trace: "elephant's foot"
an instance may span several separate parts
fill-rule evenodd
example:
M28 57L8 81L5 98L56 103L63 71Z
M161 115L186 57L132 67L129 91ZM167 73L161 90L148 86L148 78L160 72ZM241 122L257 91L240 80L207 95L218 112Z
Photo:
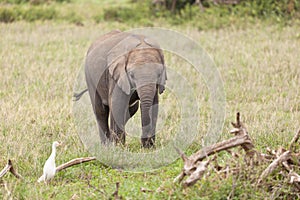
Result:
M141 138L142 146L144 148L155 148L155 136L151 136L153 137L145 138Z

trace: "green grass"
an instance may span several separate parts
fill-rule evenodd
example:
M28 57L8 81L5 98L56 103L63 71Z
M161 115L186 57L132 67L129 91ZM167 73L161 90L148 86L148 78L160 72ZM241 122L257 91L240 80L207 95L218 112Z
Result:
M151 172L135 173L123 171L104 166L99 161L87 163L59 172L53 181L48 185L40 184L36 182L42 171L43 164L49 155L52 141L59 140L65 144L58 150L57 165L78 157L90 156L89 152L85 149L78 135L72 112L72 101L73 87L78 73L84 61L85 54L92 41L102 34L113 29L127 30L133 27L125 23L108 21L96 24L93 20L95 10L81 9L82 15L92 20L84 20L84 27L64 21L50 21L30 23L22 21L6 24L0 23L0 51L1 55L0 94L0 168L4 167L8 159L12 159L19 173L24 176L24 180L18 180L10 174L2 178L0 184L0 198L7 198L7 192L4 187L4 182L14 199L69 199L73 196L78 199L109 199L115 190L115 183L120 182L119 194L126 199L227 199L235 184L234 199L262 199L270 196L271 192L264 188L253 188L246 171L238 176L232 176L224 180L213 174L200 181L193 187L184 189L172 180L181 172L182 161L178 160L171 164ZM174 26L163 23L164 27L175 29L194 39L211 55L221 73L226 93L226 116L224 128L221 138L229 138L230 122L235 120L235 113L239 110L257 149L264 151L265 147L276 148L280 146L286 147L299 126L300 113L299 88L300 81L299 50L300 39L299 34L299 26L286 26L271 24L260 22L246 26L229 26L222 29L201 31L196 26ZM208 101L209 94L202 80L194 80L198 77L193 70L188 71L183 67L184 61L169 53L165 53L166 63L186 75L193 86L202 90L197 93L196 100L200 102L201 111L199 132L205 133L209 127L210 111ZM159 125L163 131L157 143L162 146L168 142L178 123L178 112L175 99L171 94L166 93L160 97L165 109L159 115L168 119ZM129 151L140 152L138 139L133 137L128 140L127 147ZM69 10L74 6L74 12L80 9L81 3L61 5L60 10ZM140 118L136 116L131 122L132 132L137 131ZM201 141L197 141L187 150L188 154L200 147ZM285 184L280 190L286 197L290 190L289 185ZM226 161L226 155L219 157L221 163ZM161 22L152 22L156 26L161 26ZM149 192L141 192L141 188L149 189ZM93 8L92 4L86 4L87 8Z

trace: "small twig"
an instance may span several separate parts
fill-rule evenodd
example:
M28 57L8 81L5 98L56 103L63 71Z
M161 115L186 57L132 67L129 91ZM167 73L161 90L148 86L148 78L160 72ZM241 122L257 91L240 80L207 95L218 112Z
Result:
M147 193L145 192L152 192L154 191L146 188L141 187L141 189L140 187L141 192Z
M88 178L87 181L87 183L89 187L94 189L96 191L101 193L102 194L106 195L107 194L103 191L102 191L96 187L91 184L90 182L90 178Z
M84 158L76 158L72 160L71 160L68 162L61 165L56 168L56 172L58 172L62 170L72 166L75 165L80 164L82 163L91 161L96 160L96 157L86 157Z
M279 164L288 160L289 159L291 154L290 151L287 151L282 154L269 165L263 172L260 176L256 184L257 185L259 185L268 175L272 173Z
M119 194L118 196L119 188L120 183L118 182L116 182L116 189L114 193L111 195L115 198L113 199L120 199L120 198Z
M7 193L7 199L12 199L11 195L12 193L9 189L7 184L8 183L4 182L4 187Z
M9 162L3 169L0 173L0 178L1 178L10 170L11 166L10 164L9 166Z
M295 172L290 172L289 175L290 179L290 183L299 182L300 182L300 176Z
M242 126L241 122L240 121L240 114L241 113L237 112L236 117L236 123L232 122L231 123L234 128L241 128Z
M234 158L238 158L241 156L239 154L235 152L230 150L230 149L225 150L230 154L232 155L230 156L233 156Z
M173 183L178 182L180 183L186 175L183 171L173 180Z
M298 139L299 141L300 133L300 128L298 131L294 136L291 141L289 146L289 150L293 150L292 149L295 143L297 143Z
M175 146L174 147L175 149L179 155L180 155L184 162L185 162L189 159L188 158L183 151Z
M8 171L12 173L16 178L21 179L22 179L22 176L21 175L17 173L12 164L12 161L9 159L7 164L0 173L0 178L2 178Z

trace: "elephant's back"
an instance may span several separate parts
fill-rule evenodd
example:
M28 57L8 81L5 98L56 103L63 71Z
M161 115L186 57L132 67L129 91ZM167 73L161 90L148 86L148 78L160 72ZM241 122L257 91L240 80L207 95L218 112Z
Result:
M105 57L109 51L121 41L129 35L129 34L125 32L121 32L117 30L115 30L101 36L97 40L92 43L87 52L87 58L95 56L103 56Z
M114 47L121 41L128 36L128 33L121 32L117 31L113 31L111 32L106 34L97 39L90 47L87 53L85 63L85 71L88 75L93 83L97 84L99 80L99 79L105 72L107 68L107 55L113 47Z

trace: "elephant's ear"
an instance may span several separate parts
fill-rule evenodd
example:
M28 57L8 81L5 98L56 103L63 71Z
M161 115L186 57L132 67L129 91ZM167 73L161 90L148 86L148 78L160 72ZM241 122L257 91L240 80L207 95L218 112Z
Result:
M127 59L125 55L124 55L122 56L121 56L112 63L109 67L109 72L112 77L117 83L118 87L122 89L122 91L128 95L130 94L131 88L129 80L127 76L126 69L126 61Z
M159 55L161 56L161 61L163 65L163 69L160 80L159 89L158 87L159 91L159 94L162 94L164 92L165 88L166 80L167 80L167 76L165 64L163 52L160 48L158 51L159 51Z
M140 39L137 36L130 34L112 48L108 53L107 58L107 62L110 74L117 83L118 85L122 90L124 92L128 95L130 94L131 87L128 79L126 71L127 59L128 53L135 48L141 43Z
M166 67L164 66L163 72L162 72L159 85L158 90L159 88L159 94L162 94L164 92L165 88L166 80L167 80Z

